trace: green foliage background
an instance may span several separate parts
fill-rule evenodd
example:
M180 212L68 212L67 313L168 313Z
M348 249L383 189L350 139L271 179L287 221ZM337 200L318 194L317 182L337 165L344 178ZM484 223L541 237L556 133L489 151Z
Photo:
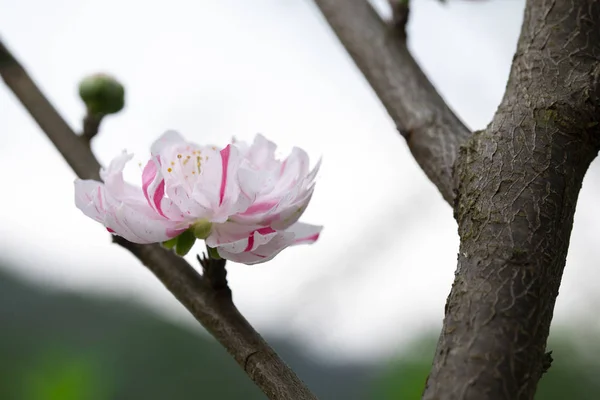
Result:
M166 322L144 308L122 301L52 291L22 282L4 273L0 270L0 400L106 400L157 399L249 400L265 398L223 349L206 335ZM282 338L269 338L276 349L321 399L365 400L419 399L429 368L435 345L434 335L429 335L420 339L395 361L378 366L354 364L336 365L319 363ZM600 398L599 343L591 332L583 343L580 339L576 347L566 332L550 342L555 360L552 367L542 380L536 400L594 400Z

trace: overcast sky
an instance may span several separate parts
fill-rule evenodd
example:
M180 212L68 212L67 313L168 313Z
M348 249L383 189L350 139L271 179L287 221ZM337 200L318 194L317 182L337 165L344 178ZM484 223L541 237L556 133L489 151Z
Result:
M137 161L145 162L151 142L166 129L176 129L193 142L225 144L232 135L250 141L258 131L280 145L284 154L294 145L307 149L313 161L323 155L323 164L315 195L302 221L326 226L318 244L286 250L270 263L253 266L229 264L229 277L237 306L263 332L277 332L300 339L321 355L373 359L400 348L421 330L441 325L444 303L453 280L458 242L452 211L418 167L385 111L310 0L132 1L46 0L0 0L0 34L72 126L79 129L84 110L76 91L78 80L87 74L102 71L116 75L127 86L126 110L106 120L92 148L104 165L125 148L136 155L127 176L132 182L141 182ZM73 206L73 173L6 87L0 85L0 172L4 193L0 198L0 248L17 274L45 285L124 297L144 302L171 319L195 326L185 311L143 266L123 249L111 244L105 229L84 215ZM523 0L451 2L445 7L435 0L413 0L409 29L411 50L440 91L465 122L474 129L485 128L502 97L522 19ZM556 310L556 324L597 322L595 295L598 291L596 215L599 169L596 163L584 184L566 273ZM197 246L188 258L193 265Z

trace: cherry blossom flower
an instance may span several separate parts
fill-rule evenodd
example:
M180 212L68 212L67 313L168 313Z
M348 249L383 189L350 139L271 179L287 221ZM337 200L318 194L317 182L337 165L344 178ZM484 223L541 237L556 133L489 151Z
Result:
M88 216L103 224L110 232L136 243L151 243L164 242L175 247L179 254L188 252L194 240L189 241L190 233L206 242L220 257L245 264L253 264L268 261L288 246L315 243L323 227L297 222L311 199L320 162L310 171L308 155L302 149L294 148L289 156L281 161L275 157L276 145L259 134L251 145L238 140L221 149L214 146L200 146L186 141L175 131L167 131L151 146L151 158L143 169L140 188L125 182L123 178L123 169L133 156L125 152L113 160L108 167L100 172L103 183L90 180L75 180L75 199L77 207Z

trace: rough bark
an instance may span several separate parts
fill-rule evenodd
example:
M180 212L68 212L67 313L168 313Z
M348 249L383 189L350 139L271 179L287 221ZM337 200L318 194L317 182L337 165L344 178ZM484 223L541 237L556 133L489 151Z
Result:
M491 124L483 131L477 132L461 149L455 170L458 186L455 208L461 242L455 279L446 307L446 314L432 369L423 398L429 400L533 399L538 381L544 369L546 342L567 254L577 199L586 170L600 147L600 0L574 0L568 1L528 0L526 7L524 22L505 95Z
M420 71L406 47L404 35L384 27L366 0L314 0L347 50L366 77L405 137L415 158L446 199L453 203L461 241L455 280L446 305L446 314L432 368L423 396L427 400L479 400L532 399L540 376L549 367L545 349L554 307L565 263L577 199L586 170L600 148L600 0L527 0L522 30L505 95L492 122L485 130L469 135Z

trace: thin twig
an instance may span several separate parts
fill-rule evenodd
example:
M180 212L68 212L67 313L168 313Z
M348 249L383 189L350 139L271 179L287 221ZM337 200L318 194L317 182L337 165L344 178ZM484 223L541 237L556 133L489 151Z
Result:
M405 138L414 157L429 178L438 188L446 201L452 205L454 197L454 185L452 171L459 147L470 135L470 131L451 110L427 78L408 50L405 35L397 35L397 29L387 26L372 7L367 0L313 0L331 27L381 100L400 132Z
M100 114L100 115L88 112L83 120L83 127L82 138L89 142L98 134L100 125L103 119L104 115Z
M399 31L402 35L406 35L406 26L408 22L410 8L409 7L409 0L388 0L388 2L392 11L392 21L393 27Z
M158 245L141 245L132 243L114 235L113 240L136 256L188 310L228 351L247 374L270 399L285 400L312 400L316 398L294 373L254 329L239 312L231 300L230 290L215 289L208 279L204 279L189 263ZM75 172L82 179L99 179L100 165L83 137L76 135L43 94L17 60L0 41L0 75Z

